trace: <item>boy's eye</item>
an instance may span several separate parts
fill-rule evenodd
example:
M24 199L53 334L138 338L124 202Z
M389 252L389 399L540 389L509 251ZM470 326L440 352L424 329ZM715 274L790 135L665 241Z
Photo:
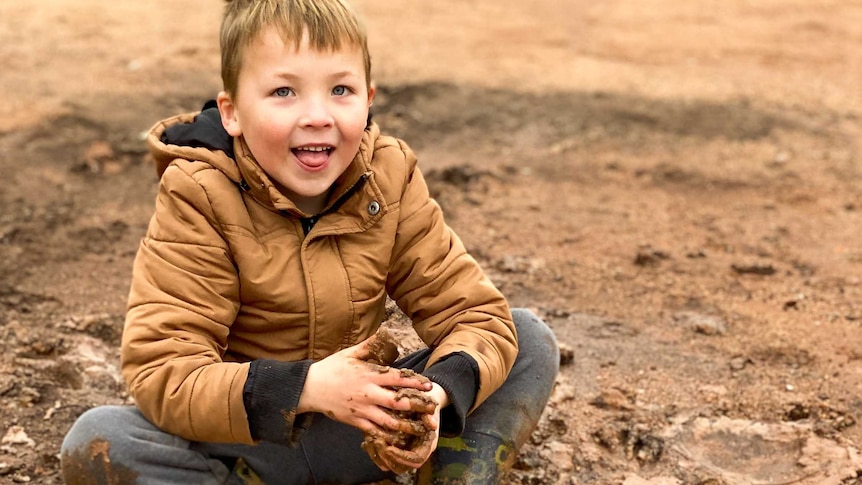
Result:
M273 93L275 96L280 97L285 97L289 96L293 94L293 90L290 88L285 87L281 87L276 89Z
M343 96L349 94L349 90L346 86L340 85L333 88L332 93L333 95L338 96Z

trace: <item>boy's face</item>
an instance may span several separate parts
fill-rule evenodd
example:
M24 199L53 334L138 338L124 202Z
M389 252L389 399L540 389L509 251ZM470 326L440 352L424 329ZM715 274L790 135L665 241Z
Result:
M303 211L313 214L322 210L330 187L351 163L358 152L374 93L368 86L360 47L346 46L334 52L319 52L310 48L305 39L297 50L292 43L285 44L276 28L271 27L262 31L245 50L236 93L232 96L224 92L219 94L218 104L225 130L234 137L242 135L256 160L287 196Z

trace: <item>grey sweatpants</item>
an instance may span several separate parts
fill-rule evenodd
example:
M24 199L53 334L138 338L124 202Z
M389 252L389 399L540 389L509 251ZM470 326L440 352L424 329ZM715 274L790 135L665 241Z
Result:
M266 485L328 483L363 483L392 478L391 474L382 472L359 446L364 436L359 430L318 414L296 448L264 442L257 445L222 444L191 442L162 431L150 422L133 406L104 406L91 409L80 416L66 436L61 449L62 469L67 484L120 484L131 483L139 485L198 484L207 485L245 483L234 465L239 457ZM499 463L501 454L511 454L506 461L511 462L536 425L547 402L558 371L559 355L555 337L547 325L529 311L516 309L512 312L519 341L519 355L505 384L468 416L464 433L453 441L442 439L431 461L437 474L466 469L461 465L449 467L446 459L471 460L463 450L475 450L475 455L490 453ZM426 348L408 356L396 365L422 371L430 353ZM452 453L443 453L446 446L452 446Z

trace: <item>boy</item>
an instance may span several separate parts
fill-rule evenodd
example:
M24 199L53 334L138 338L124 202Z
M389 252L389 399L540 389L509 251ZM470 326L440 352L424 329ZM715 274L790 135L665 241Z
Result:
M268 484L371 482L393 477L393 472L418 469L419 482L497 483L540 418L559 366L555 337L541 320L525 310L510 311L507 304L443 220L439 206L431 200L413 154L403 142L383 135L367 115L374 96L365 33L355 13L341 0L229 0L221 30L223 92L198 115L181 115L156 125L148 139L162 177L155 212L135 261L121 352L122 372L137 406L94 408L81 416L66 437L60 454L67 483L241 483L252 478ZM427 347L386 368L366 362L389 295L408 316ZM419 445L403 450L390 438L397 433L424 433ZM374 446L360 446L366 436Z

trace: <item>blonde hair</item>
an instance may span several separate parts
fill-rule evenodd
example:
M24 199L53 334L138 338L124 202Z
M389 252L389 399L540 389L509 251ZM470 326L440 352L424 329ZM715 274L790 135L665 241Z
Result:
M359 47L362 52L365 70L366 82L370 85L371 60L367 45L367 36L364 26L355 11L343 0L228 0L220 31L221 73L224 90L232 95L236 93L244 49L266 28L274 26L278 29L285 43L292 43L299 48L305 34L311 48L320 51L337 51L344 45Z

